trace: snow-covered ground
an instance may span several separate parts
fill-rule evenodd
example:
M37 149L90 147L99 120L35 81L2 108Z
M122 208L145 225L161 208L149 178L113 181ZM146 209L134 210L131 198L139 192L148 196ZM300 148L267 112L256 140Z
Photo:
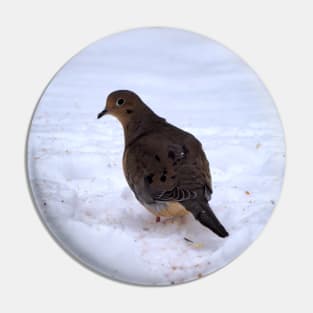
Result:
M58 72L45 91L38 105L31 125L28 146L28 173L37 208L48 227L63 247L83 263L106 276L131 283L151 285L177 284L203 276L224 266L245 250L265 226L279 197L284 173L285 157L284 135L277 111L268 93L253 71L234 54L217 43L199 35L183 31L163 28L149 28L120 33L92 44L73 58ZM106 96L115 89L127 89L135 91L155 112L172 123L194 134L202 143L211 165L214 191L210 204L231 235L225 239L220 239L189 216L175 219L163 219L161 223L155 223L155 218L139 204L128 187L122 171L123 135L121 126L112 116L97 120L96 115L104 108Z

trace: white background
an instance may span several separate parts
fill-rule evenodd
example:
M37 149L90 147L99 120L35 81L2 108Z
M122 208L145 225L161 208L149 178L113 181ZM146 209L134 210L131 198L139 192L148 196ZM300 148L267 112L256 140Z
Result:
M299 312L313 312L312 295L312 214L313 208L311 200L312 152L312 61L312 23L310 1L205 1L184 2L180 1L116 1L112 2L96 1L30 1L19 1L1 2L0 12L1 52L0 64L1 92L1 150L2 198L0 226L1 262L0 285L1 291L0 312L42 311L101 312L106 310L146 312L175 311L262 312L272 310ZM71 56L91 42L108 34L134 27L159 25L183 28L201 33L219 41L241 56L259 75L270 91L279 109L286 134L287 144L287 164L286 179L281 200L263 234L242 256L220 271L203 279L181 286L157 288L134 287L105 279L82 267L61 250L41 224L34 208L27 188L24 165L24 154L26 135L33 110L42 91L53 75Z

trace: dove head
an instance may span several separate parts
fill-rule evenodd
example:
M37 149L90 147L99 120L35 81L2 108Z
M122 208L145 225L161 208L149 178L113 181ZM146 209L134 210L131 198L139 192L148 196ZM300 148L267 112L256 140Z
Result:
M109 94L106 101L106 105L104 110L97 115L98 119L105 115L111 115L115 117L119 120L122 125L124 129L125 143L126 145L133 141L144 133L153 130L156 124L166 122L166 120L162 118L157 115L142 101L138 95L131 91L125 90L119 90L113 92Z
M113 92L109 94L106 101L106 105L104 110L97 115L98 119L107 114L115 116L124 126L132 119L136 116L142 115L146 111L151 111L142 101L138 95L131 91L125 90L119 90Z

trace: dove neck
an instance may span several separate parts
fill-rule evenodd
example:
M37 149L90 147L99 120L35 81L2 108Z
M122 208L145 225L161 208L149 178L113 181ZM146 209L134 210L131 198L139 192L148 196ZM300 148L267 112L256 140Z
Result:
M154 131L159 124L163 124L167 121L157 115L150 109L145 112L141 112L137 114L133 114L135 115L125 123L123 124L124 132L125 143L125 147L129 146L133 143L138 139L145 135Z

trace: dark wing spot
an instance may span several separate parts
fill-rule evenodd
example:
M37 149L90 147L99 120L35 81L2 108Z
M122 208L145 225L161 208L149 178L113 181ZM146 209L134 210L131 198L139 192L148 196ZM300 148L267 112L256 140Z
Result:
M166 175L167 173L167 169L165 167L163 170L163 174Z
M145 175L144 180L149 184L151 184L153 182L153 178L154 174L150 174L146 176Z
M128 109L125 111L129 114L133 113L133 110Z
M183 148L184 155L185 154L189 153L189 151L185 145L181 148Z
M160 177L160 181L165 182L166 181L166 177L167 176L163 175Z
M177 164L177 162L173 162L173 166L176 166Z
M160 157L157 155L155 155L155 159L160 162Z
M175 158L175 153L173 151L169 151L168 154L168 158L172 159L173 161Z
M172 178L170 179L175 179L176 177L176 175L174 175L170 177Z

